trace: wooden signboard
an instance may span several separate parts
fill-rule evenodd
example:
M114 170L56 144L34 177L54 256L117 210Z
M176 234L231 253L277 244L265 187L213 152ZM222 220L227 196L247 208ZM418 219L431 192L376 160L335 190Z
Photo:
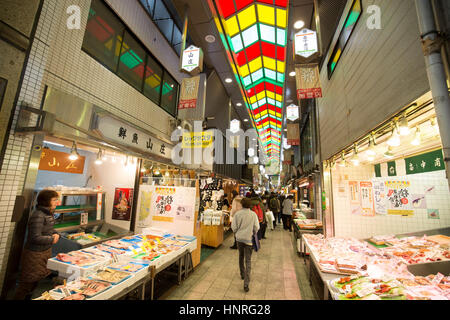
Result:
M79 156L77 160L70 160L69 158L70 154L49 149L43 149L39 166L39 170L59 172L77 174L83 174L84 170L85 160L85 156Z

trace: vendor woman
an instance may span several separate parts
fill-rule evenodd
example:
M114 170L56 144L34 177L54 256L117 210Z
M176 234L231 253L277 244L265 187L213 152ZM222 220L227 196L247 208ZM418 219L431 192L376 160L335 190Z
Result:
M53 228L55 222L53 214L56 208L59 198L58 193L52 190L42 190L37 197L37 205L30 218L28 224L28 235L22 256L21 265L21 272L17 289L15 293L14 300L20 300L29 299L36 288L39 281L50 275L51 271L47 269L47 261L52 255L52 246L59 241L60 235Z

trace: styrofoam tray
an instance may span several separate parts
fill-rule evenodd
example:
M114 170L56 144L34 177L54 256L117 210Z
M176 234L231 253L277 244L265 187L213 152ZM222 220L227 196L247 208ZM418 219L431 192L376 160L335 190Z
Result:
M59 275L64 278L67 278L75 276L86 277L101 268L111 263L111 259L107 259L91 266L84 267L80 267L76 265L65 263L56 259L57 258L52 258L47 261L47 268L53 271L57 271Z

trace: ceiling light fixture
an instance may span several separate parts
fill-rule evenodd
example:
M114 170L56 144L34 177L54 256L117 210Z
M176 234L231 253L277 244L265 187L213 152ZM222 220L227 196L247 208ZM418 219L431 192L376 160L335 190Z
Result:
M389 159L395 158L394 157L394 155L393 150L391 146L389 146L387 151L384 154L385 157Z
M303 28L305 24L303 20L299 20L294 23L294 28L298 30L299 29Z
M354 148L354 154L351 159L352 162L354 166L359 166L360 162L358 152L357 145L355 145Z
M69 157L70 160L74 161L78 159L79 158L79 154L77 148L76 142L74 140L73 145L71 151L71 153Z
M417 126L415 134L415 138L411 141L411 145L415 146L419 146L421 143L421 134L419 126L418 128Z
M369 137L369 146L367 150L366 151L366 155L373 158L376 154L376 152L374 151L376 143L375 142L375 138L372 133Z
M397 125L398 124L394 123L393 128L392 135L387 142L388 145L392 147L396 147L400 146L401 143L400 138L397 127Z
M241 107L242 105L242 103L237 103L236 106Z
M249 119L245 119L242 121L247 122L249 121Z
M101 165L103 163L102 158L102 152L100 148L97 155L97 159L95 160L95 164L97 165Z
M232 79L230 78L226 78L225 81L227 83L232 83Z
M339 166L344 167L348 166L347 165L345 158L345 152L342 152L341 158L341 162L340 162Z
M294 71L293 71L289 73L289 76L294 77L296 76L296 72Z
M399 123L399 132L401 136L406 136L410 134L410 131L408 121L405 115L405 113L400 120Z
M215 36L211 35L206 35L205 37L205 41L207 41L209 43L214 43L216 39Z

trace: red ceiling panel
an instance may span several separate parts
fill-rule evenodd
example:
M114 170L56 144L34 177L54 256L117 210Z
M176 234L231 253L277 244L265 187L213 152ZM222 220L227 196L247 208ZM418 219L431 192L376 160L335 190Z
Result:
M266 86L267 90L272 91L270 92L275 92L275 85L271 83L268 83L267 81Z
M247 54L247 55L248 63L256 58L261 56L261 52L259 42L256 42L255 44L251 46L246 49L245 50Z
M281 61L285 61L285 47L277 46L277 53L276 51L277 56L277 60Z
M237 54L236 55L236 59L239 66L242 66L246 64L247 62L246 56L245 55L245 51L241 51Z
M276 89L275 93L281 95L283 94L283 88L279 86L275 86L276 88Z
M256 94L260 93L260 92L264 91L265 87L264 89L264 82L261 83L254 87Z
M219 4L218 8L220 13L225 19L227 18L234 13L235 13L234 1L232 0L216 0L220 3Z
M244 8L250 4L253 3L253 0L235 0L237 8L238 11ZM226 1L233 2L232 0L228 0Z
M263 55L269 57L276 59L276 54L275 45L262 41L261 40L262 51Z

